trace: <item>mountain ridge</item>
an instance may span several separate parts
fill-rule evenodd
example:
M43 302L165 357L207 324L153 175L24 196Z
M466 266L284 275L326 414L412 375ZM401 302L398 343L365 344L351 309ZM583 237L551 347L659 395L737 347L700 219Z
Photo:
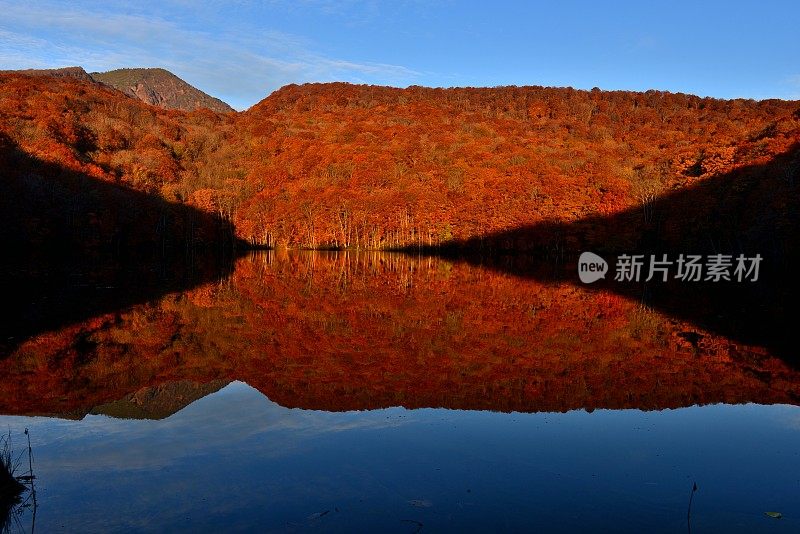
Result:
M15 73L33 76L47 76L59 78L73 78L84 81L91 82L95 80L80 66L69 66L67 67L48 69L33 69L11 70L0 70L1 74Z
M0 74L20 74L39 77L71 78L84 82L99 84L112 88L147 104L166 109L175 109L185 111L192 111L203 108L222 113L236 112L231 106L219 99L211 96L183 80L173 73L163 68L124 68L103 72L88 73L81 65L60 68L44 69L0 70Z
M208 94L186 82L173 73L163 68L122 68L104 72L93 72L89 75L96 81L113 87L148 104L169 109L179 109L187 111L204 108L223 113L236 111L223 101Z

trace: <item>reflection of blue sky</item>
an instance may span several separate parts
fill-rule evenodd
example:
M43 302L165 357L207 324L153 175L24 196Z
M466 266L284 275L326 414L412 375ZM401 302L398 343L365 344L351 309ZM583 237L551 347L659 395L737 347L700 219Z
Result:
M233 442L241 443L263 434L273 436L269 448L258 447L259 454L280 455L291 446L296 447L320 434L363 428L379 428L401 424L409 420L405 411L403 418L398 417L399 409L374 412L353 412L334 414L326 412L284 408L270 401L255 389L241 382L234 382L216 393L196 401L171 417L163 420L134 420L116 419L101 415L87 415L81 422L47 418L7 417L13 428L30 428L40 447L53 447L54 468L61 470L86 469L134 469L163 467L178 458L204 453L209 449ZM72 446L80 444L81 454L76 454Z
M618 530L623 516L625 528L640 532L655 523L672 532L684 525L687 491L695 479L700 487L693 512L698 530L736 523L746 530L765 528L763 511L780 510L787 518L771 529L796 528L800 522L800 501L797 490L800 477L800 409L789 406L711 406L654 412L598 410L592 413L534 414L392 409L363 412L333 413L282 408L243 383L234 383L161 421L117 420L98 415L76 422L43 418L1 417L0 423L16 433L31 428L41 489L39 521L46 531L64 525L73 530L148 530L245 529L255 523L274 529L404 530L403 517L422 521L428 529L485 530L538 526L568 530L586 524ZM319 519L311 516L326 509L332 511ZM412 506L415 499L431 506Z

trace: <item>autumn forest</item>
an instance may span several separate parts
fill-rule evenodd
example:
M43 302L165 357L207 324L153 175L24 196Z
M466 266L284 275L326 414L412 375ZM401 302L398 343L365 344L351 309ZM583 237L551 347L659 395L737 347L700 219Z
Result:
M99 2L95 0L0 2L0 517L0 534L15 532L653 532L800 532L800 354L797 347L800 250L800 4L787 0L655 4L646 2L377 2L373 0Z
M795 179L800 163L791 152L800 138L800 103L788 101L721 100L655 91L642 93L534 87L439 89L412 87L405 89L335 83L285 86L244 112L180 111L153 107L98 83L73 78L0 73L0 164L3 170L2 214L16 223L3 225L3 239L22 247L75 241L71 249L118 250L136 247L169 249L215 245L331 249L395 249L467 243L506 249L529 249L524 240L491 239L522 227L552 222L567 223L638 209L646 216L648 206L657 198L742 169L766 164L787 153L778 172L787 184ZM132 196L159 207L129 214Z
M797 253L800 103L787 101L720 100L654 91L643 93L528 87L442 89L374 87L340 83L285 86L245 112L183 111L150 105L84 76L40 76L0 73L1 234L9 254L3 284L15 314L0 333L7 396L1 406L8 413L81 413L139 390L179 381L204 384L243 379L287 405L339 410L399 405L527 410L560 410L591 406L660 408L719 401L796 402L795 360L789 322L797 294L775 281L791 269ZM758 251L769 257L762 285L666 285L643 290L637 285L577 289L570 265L577 251L698 251ZM343 256L305 256L291 249L336 249ZM253 248L275 249L279 256L247 256Z

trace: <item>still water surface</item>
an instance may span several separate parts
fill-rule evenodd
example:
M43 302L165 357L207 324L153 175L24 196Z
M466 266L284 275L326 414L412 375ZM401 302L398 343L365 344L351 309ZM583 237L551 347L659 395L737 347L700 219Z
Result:
M793 367L758 347L747 347L652 310L633 299L466 263L392 255L268 254L239 258L231 275L43 331L19 341L0 363L0 422L21 448L24 428L31 430L38 484L36 531L386 531L390 532L576 530L681 532L687 529L687 508L693 483L697 483L691 514L691 531L779 532L800 530L800 381ZM30 508L14 510L12 529L30 530L34 516ZM766 511L781 511L783 519L768 518Z

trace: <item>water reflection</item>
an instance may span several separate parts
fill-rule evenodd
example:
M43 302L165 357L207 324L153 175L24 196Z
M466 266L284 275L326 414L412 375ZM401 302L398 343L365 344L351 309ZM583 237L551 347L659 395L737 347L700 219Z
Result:
M231 276L35 335L0 361L0 423L16 433L30 427L36 453L39 499L37 526L44 531L208 531L231 530L302 531L533 530L675 531L686 528L686 506L693 482L699 483L692 510L693 530L797 530L800 420L798 372L763 348L744 345L656 312L617 294L584 290L560 279L522 277L470 263L383 253L264 253L239 258ZM784 514L780 522L763 514L774 510Z
M237 381L163 420L129 420L90 415L81 421L7 416L2 422L16 428L29 425L36 441L41 503L37 521L42 531L241 531L305 531L309 530L414 532L421 523L424 531L480 531L545 529L552 531L598 530L628 532L685 530L687 498L693 482L699 483L691 517L695 531L788 531L798 529L799 409L788 406L706 406L659 412L633 410L529 414L393 408L363 412L327 412L284 408L245 384ZM777 509L785 515L779 522L762 514Z
M713 403L796 403L800 389L797 372L764 349L741 344L654 311L614 293L586 291L564 281L521 278L466 263L396 254L268 253L239 258L230 277L84 321L29 339L0 363L2 390L0 413L56 415L79 418L94 410L134 417L135 403L108 407L143 390L174 381L221 385L236 380L245 381L282 406L334 411L399 406L534 412L603 408L659 409ZM153 408L164 416L174 412L181 403ZM198 395L183 391L185 405Z

